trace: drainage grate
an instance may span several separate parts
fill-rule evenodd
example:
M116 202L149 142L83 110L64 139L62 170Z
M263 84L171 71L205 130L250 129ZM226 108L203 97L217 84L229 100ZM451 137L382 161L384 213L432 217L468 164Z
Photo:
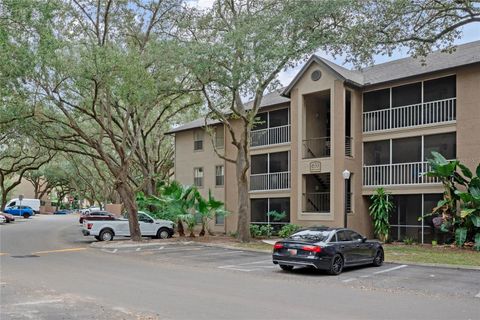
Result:
M15 256L11 256L11 258L35 258L40 256L37 255L19 255Z

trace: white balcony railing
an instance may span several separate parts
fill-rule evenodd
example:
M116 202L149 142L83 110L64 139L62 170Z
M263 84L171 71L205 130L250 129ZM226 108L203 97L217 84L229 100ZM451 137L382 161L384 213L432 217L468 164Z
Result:
M253 174L250 177L250 191L269 190L282 190L290 188L290 172L275 172L277 173Z
M372 165L363 167L363 186L377 186L400 185L429 184L439 184L439 179L432 177L428 177L424 174L430 170L430 165L426 162L415 162L411 163L390 164L382 165Z
M290 125L282 125L284 126L273 127L259 130L251 131L251 146L253 147L278 144L290 142Z
M441 100L434 101L399 107L378 110L363 113L363 132L371 132L402 128L406 128L438 123L452 122L456 120L456 98L450 98Z

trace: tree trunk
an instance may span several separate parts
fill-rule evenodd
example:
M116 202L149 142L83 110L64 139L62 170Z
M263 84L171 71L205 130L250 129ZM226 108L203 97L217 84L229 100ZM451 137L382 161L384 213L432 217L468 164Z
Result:
M178 219L177 226L178 224L177 229L178 232L180 237L185 237L184 227L181 219Z
M205 232L206 227L205 229L205 224L202 220L202 228L199 234L199 236L203 237L204 235L205 237L206 230Z
M137 216L138 210L135 199L135 194L129 185L119 180L116 187L117 192L119 193L128 215L129 219L129 225L131 240L134 241L141 241L141 234Z
M249 188L248 184L247 173L245 169L247 165L247 154L244 148L239 148L238 150L236 162L236 174L238 186L238 215L237 236L240 241L245 242L249 242L251 237L249 225L250 223L249 196ZM244 137L242 137L241 145L243 146L246 142Z
M2 192L2 197L0 211L3 211L4 210L7 203L7 192Z

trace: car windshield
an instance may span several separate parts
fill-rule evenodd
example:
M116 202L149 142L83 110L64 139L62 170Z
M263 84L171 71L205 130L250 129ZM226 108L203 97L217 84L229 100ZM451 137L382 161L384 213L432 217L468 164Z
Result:
M302 230L290 236L290 239L295 240L307 241L316 242L324 242L328 239L332 232L333 231L327 230Z

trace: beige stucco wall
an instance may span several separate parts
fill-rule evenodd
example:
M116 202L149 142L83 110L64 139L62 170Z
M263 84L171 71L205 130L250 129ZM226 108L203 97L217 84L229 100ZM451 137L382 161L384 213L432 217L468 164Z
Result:
M457 158L463 163L469 167L474 171L480 162L480 64L472 67L466 67L458 70L457 77Z
M204 131L203 150L194 151L194 130L187 131L179 132L175 134L175 179L182 184L187 185L193 185L194 179L194 168L202 167L204 171L204 183L203 187L199 187L199 191L204 197L208 197L209 189L212 193L215 198L225 202L225 187L215 187L215 166L225 165L225 161L216 155L213 146L211 136ZM225 232L224 225L215 225L213 221L210 226L213 231L220 232ZM224 183L227 184L226 177Z

